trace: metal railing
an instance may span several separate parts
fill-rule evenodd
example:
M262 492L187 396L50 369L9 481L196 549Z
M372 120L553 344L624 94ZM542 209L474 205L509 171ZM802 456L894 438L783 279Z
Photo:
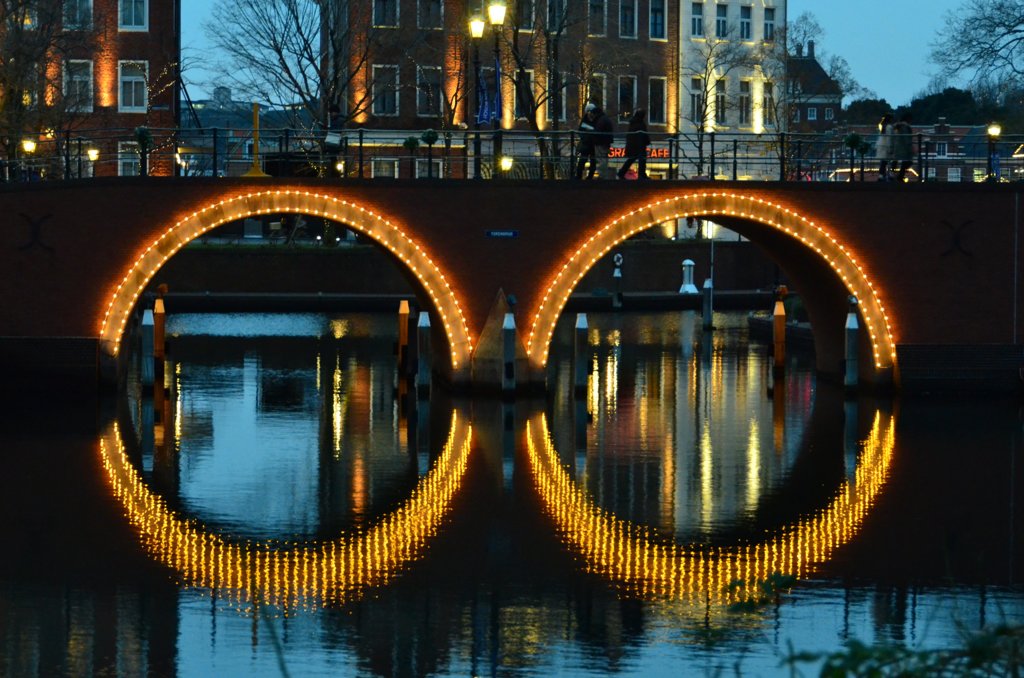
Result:
M576 131L442 130L431 136L422 130L351 129L320 131L277 128L260 130L257 165L269 175L283 177L301 176L376 179L404 178L569 180L575 178L579 167L581 135ZM138 128L64 131L26 138L8 134L0 138L0 181L28 181L145 174L168 176L241 176L254 166L252 129L147 129L141 133ZM651 133L646 172L654 179L758 180L781 181L862 181L880 178L870 135L859 148L850 149L845 134L743 133L690 133L674 135ZM950 148L949 136L916 135L909 177L913 180L962 181L1016 181L1024 178L1024 136L1002 136L998 140L976 136L962 139L953 152L939 156L936 151ZM617 132L611 150L609 178L623 161L626 132ZM138 153L140 146L150 149L145 155Z

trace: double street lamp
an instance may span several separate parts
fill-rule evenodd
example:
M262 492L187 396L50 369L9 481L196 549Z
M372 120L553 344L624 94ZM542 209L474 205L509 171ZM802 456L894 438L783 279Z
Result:
M488 20L491 25L494 36L495 80L495 103L499 99L498 94L501 85L497 69L500 59L500 33L505 20L507 5L501 0L493 0L487 7ZM479 16L473 16L469 21L469 29L473 44L474 70L476 81L477 106L474 112L474 128L479 129L480 102L479 97L481 72L480 65L480 41L483 37L486 24L483 18ZM479 157L480 159L479 134L477 132L474 143L475 151L474 169L476 177L480 177ZM501 110L491 111L492 129L498 130ZM495 135L495 158L499 152L497 135Z

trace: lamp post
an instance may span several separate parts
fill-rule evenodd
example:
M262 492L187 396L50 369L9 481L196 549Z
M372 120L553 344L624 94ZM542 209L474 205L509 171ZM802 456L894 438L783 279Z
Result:
M993 182L997 180L996 173L996 143L1001 133L1001 126L997 123L991 123L987 129L988 146L987 163L987 174L986 179Z
M25 161L22 162L20 168L22 175L21 179L28 182L31 178L31 168L29 162L26 160L37 150L37 142L30 138L24 138L21 143L21 147L24 153Z
M503 0L493 0L488 6L488 16L494 36L495 84L495 104L500 100L501 83L499 70L500 66L500 36L506 13L506 6ZM492 114L492 128L494 132L493 148L495 160L501 156L501 146L500 119L502 115L502 111L499 106Z
M473 46L473 63L475 88L472 96L477 100L472 113L474 132L474 179L482 179L480 168L481 142L479 128L479 109L480 103L479 99L480 85L480 44L485 28L485 22L481 16L475 16L470 19L469 24L471 39Z

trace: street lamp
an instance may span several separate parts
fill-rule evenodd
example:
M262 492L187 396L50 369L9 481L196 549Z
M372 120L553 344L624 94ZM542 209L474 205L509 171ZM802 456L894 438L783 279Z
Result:
M992 122L987 128L988 142L987 175L987 181L996 181L995 169L996 159L996 143L1001 133L1001 126L997 123Z
M24 151L29 154L34 153L37 147L37 143L34 139L27 138L23 139L21 144Z
M500 93L501 88L500 75L500 36L506 13L506 6L503 0L493 0L488 6L488 16L494 35L495 83L495 104L501 100ZM499 119L503 113L500 106L492 114L492 128L494 132L493 148L495 159L501 156L501 136L499 130Z
M479 98L480 86L480 44L485 28L485 22L483 18L477 15L472 17L469 21L469 28L473 46L473 60L475 84L473 96L477 100L473 112L474 142L474 178L481 179L480 165L481 143L479 127L480 102Z

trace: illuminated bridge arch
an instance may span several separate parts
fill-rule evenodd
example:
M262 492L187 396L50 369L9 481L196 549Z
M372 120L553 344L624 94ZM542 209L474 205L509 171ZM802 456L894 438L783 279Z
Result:
M657 224L689 217L705 218L722 217L745 220L769 227L797 240L817 254L835 273L849 292L857 297L871 345L875 369L881 371L893 369L895 362L895 348L889 321L878 291L852 253L821 226L785 206L757 197L725 191L694 193L656 201L618 217L595 232L573 253L545 288L540 304L533 318L527 341L527 353L532 365L539 369L546 365L552 336L558 319L572 291L592 266L613 248L633 235Z
M362 233L382 245L408 267L422 285L436 308L449 342L453 370L467 369L472 351L472 344L466 321L459 301L442 272L423 248L389 220L352 202L309 191L274 190L249 193L211 203L187 216L170 226L141 252L111 295L101 324L100 337L102 346L114 357L119 353L125 329L135 303L149 282L163 264L186 244L210 230L229 222L249 217L273 214L301 214L330 219Z

